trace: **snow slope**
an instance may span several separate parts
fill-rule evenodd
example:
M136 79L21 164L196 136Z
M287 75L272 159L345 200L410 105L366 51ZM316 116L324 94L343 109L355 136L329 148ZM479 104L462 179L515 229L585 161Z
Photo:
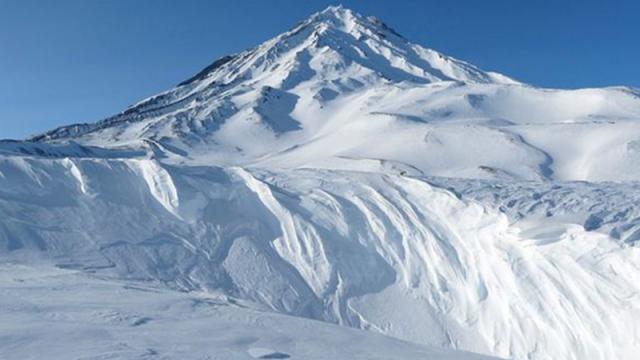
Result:
M607 235L570 223L553 224L533 219L513 225L506 215L415 178L388 174L306 169L273 172L257 169L173 166L146 159L43 159L9 157L0 161L0 203L2 258L20 262L42 262L64 268L92 271L123 279L155 282L175 289L191 291L219 291L278 312L372 330L407 340L440 347L452 347L505 357L526 358L630 358L637 350L636 338L627 336L638 332L639 251Z
M173 89L137 103L124 112L96 123L66 126L25 141L0 141L0 261L13 264L8 273L58 268L63 279L44 277L41 288L17 286L6 277L0 290L17 295L8 306L64 288L60 301L83 293L89 297L131 282L156 289L158 297L144 301L138 292L124 291L132 306L106 299L98 305L133 312L146 301L152 314L195 334L233 325L239 339L205 345L190 337L173 340L200 354L215 345L237 358L281 353L293 356L334 357L318 352L344 337L363 337L342 355L379 353L382 358L414 357L432 353L425 348L326 324L328 339L312 344L302 329L326 329L310 319L366 330L433 347L463 350L514 359L633 359L640 349L640 277L637 241L640 237L640 144L640 93L628 88L565 90L539 89L413 44L376 18L365 17L341 7L330 7L258 47L222 58ZM11 344L9 356L17 356L49 345L28 338L41 324L36 307L0 315L11 320L7 334L20 332L25 339L0 335L0 344ZM199 318L201 309L183 308L195 295L231 297L253 309L232 308L212 323L180 318L180 310ZM147 347L171 358L182 358L184 351L143 336L133 340L134 349L108 347L108 357L143 358ZM105 332L114 340L125 336L80 313L83 345L76 357L97 356L92 350ZM270 325L252 329L256 309L272 313L262 315ZM55 305L42 311L74 319L73 306L59 311ZM292 327L281 339L268 336L268 327ZM268 350L260 355L243 338L259 339ZM160 314L167 304L176 304L176 313ZM74 306L95 310L96 304L80 302ZM444 358L473 356L447 351ZM385 343L365 351L377 339ZM59 327L76 335L79 328Z

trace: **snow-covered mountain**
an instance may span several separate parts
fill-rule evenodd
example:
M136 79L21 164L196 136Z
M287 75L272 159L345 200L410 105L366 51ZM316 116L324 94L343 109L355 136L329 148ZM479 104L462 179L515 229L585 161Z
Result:
M419 174L471 178L492 178L538 180L640 180L639 93L627 88L568 90L537 89L411 43L378 19L364 17L341 7L332 7L314 15L291 30L250 50L222 58L176 88L142 101L120 114L97 123L63 127L33 138L40 142L75 142L97 146L150 147L164 156L189 163L279 168L303 167L378 170L388 167L409 168Z
M53 266L79 272L57 281L38 275L34 281L46 285L31 293L5 279L0 288L14 296L5 308L20 308L20 317L0 312L0 317L41 326L36 298L63 286L83 295L120 285L152 287L158 293L146 315L138 308L105 302L120 314L135 308L137 317L169 322L156 311L168 302L193 302L175 290L220 297L278 315L263 315L275 327L314 328L314 324L282 315L292 315L376 332L423 345L518 359L633 359L640 350L640 253L635 245L640 238L640 132L640 92L627 88L564 90L539 89L411 43L377 18L365 17L342 7L330 7L255 48L222 58L173 89L137 103L122 113L96 123L66 126L24 141L0 141L0 260L12 263L10 271L26 266L39 274ZM274 350L263 355L292 353L287 341L309 342L292 331L269 347L268 336L241 330L238 342L227 347L230 358L260 346ZM386 339L398 358L428 356L432 350ZM84 324L104 321L104 316L49 309L41 312ZM38 347L34 336L0 336L0 345ZM223 313L248 328L256 315L236 308ZM326 325L331 338L364 336ZM93 325L83 341L93 345L101 328ZM159 356L180 357L179 351L153 346ZM443 359L473 356L448 350ZM80 277L86 286L73 287L68 277ZM125 293L134 304L140 301L140 293ZM202 323L179 322L205 330ZM147 341L136 340L136 347L147 346Z

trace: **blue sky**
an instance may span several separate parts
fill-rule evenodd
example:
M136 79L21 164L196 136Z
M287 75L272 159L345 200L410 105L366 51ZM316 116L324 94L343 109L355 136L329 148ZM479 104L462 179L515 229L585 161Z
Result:
M378 16L410 40L480 66L538 86L568 88L622 85L640 87L640 1L489 0L403 1L344 0L340 2L317 0L228 1L98 0L0 0L0 138L21 138L64 124L95 121L120 111L130 104L171 87L195 73L218 57L251 47L286 30L312 13L332 4L340 3L363 14Z

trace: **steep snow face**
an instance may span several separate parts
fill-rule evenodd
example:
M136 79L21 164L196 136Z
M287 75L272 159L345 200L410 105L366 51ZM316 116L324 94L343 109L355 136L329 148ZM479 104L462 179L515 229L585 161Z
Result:
M513 225L505 215L471 201L461 199L420 179L397 175L309 169L272 172L258 169L170 166L148 159L49 159L6 157L0 163L0 254L5 261L39 261L65 268L92 271L132 281L152 281L175 289L215 291L259 304L266 309L370 330L419 343L515 358L616 359L633 358L639 349L633 334L639 331L640 252L607 235L567 222L551 223L532 217Z

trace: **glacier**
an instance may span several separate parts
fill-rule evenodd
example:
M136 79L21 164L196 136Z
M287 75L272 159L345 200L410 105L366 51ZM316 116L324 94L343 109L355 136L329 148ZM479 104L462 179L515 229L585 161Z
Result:
M633 359L640 349L640 255L636 244L640 234L640 91L623 87L569 90L536 88L412 43L383 22L339 6L316 13L292 29L252 49L223 57L175 88L141 101L118 114L96 123L65 126L23 141L0 141L0 291L3 295L0 356L23 359L45 347L57 350L51 358L372 358L479 359L485 356L519 359ZM69 334L82 345L72 353L43 332L42 327ZM186 335L165 341L160 323ZM196 337L210 331L213 343L204 343Z

